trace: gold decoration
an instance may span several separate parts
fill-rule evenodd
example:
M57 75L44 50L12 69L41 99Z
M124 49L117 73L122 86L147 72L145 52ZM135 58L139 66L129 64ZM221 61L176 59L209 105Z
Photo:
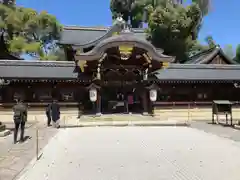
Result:
M149 58L151 62L152 58L150 54L149 53L148 51L147 54L148 58L149 56Z
M143 56L148 63L151 63L151 57L150 59L149 55L144 53Z
M167 62L162 62L162 67L166 68L169 67L169 63Z
M123 60L128 60L131 55L133 48L134 47L129 45L125 45L123 46L119 46L119 49L122 61Z
M79 68L80 66L81 72L84 72L84 68L86 65L86 61L82 60L79 60L78 63Z
M132 51L133 50L133 46L125 45L123 46L119 46L119 49L120 53L128 53Z
M78 48L77 50L76 48L76 52L77 56L79 54L81 54L82 50L83 49Z
M100 63L107 57L107 53L103 53L105 54L99 59L99 63Z
M115 32L111 35L114 36L119 35L119 32Z

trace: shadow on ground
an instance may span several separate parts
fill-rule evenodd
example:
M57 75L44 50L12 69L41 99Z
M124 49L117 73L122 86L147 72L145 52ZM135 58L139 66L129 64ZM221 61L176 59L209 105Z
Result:
M190 127L193 128L204 131L205 132L214 134L221 137L230 139L236 141L240 142L240 130L235 129L233 126L231 126L224 124L212 124L211 122L205 121L206 122L200 121L202 122L196 121L192 121Z

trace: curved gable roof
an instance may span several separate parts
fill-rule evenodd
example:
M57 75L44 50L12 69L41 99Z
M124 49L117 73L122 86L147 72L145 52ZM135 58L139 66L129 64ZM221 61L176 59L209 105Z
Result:
M121 32L123 29L122 23L117 22L111 27L86 27L68 26L64 27L61 36L59 43L59 44L66 45L71 45L77 47L81 47L85 48L93 46L110 37L116 32ZM132 29L132 32L139 38L145 40L146 38L146 34L144 30L145 29L138 29Z
M211 48L209 49L201 52L197 54L192 56L189 61L186 61L185 64L208 64L218 55L220 55L224 59L227 64L238 64L237 62L232 59L228 57L227 56L219 46L215 46L217 47Z
M146 40L138 38L134 33L130 32L124 32L124 31L117 36L113 36L106 39L100 42L90 51L86 53L75 54L77 58L81 60L81 59L88 60L95 60L101 58L104 54L106 50L112 47L116 47L122 45L128 45L140 48L145 50L149 53L152 58L152 59L164 62L173 62L175 59L175 57L167 56L162 54L164 50L160 49L156 49L151 43Z

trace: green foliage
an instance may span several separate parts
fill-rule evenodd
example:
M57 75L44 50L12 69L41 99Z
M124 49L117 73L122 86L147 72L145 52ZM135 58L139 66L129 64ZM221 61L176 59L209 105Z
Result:
M238 44L236 50L236 54L234 60L238 62L239 64L240 62L240 44Z
M228 44L230 45L226 45L223 50L225 54L228 58L233 59L235 55L234 53L235 53L233 49L232 45Z
M178 61L186 61L190 52L192 51L200 51L204 48L197 42L197 35L200 28L201 23L202 19L201 12L197 4L193 4L185 8L181 5L169 3L170 2L162 3L151 13L148 24L149 28L148 29L149 38L155 47L164 49L165 54L175 56Z
M192 2L198 4L199 7L203 15L207 15L209 13L211 6L211 2L213 1L209 0L192 0Z
M210 35L206 37L205 40L207 43L210 49L211 48L217 47L216 46L216 44L212 36L210 36Z
M7 41L8 47L10 51L20 55L21 54L26 53L38 59L42 59L49 55L56 47L56 42L59 38L62 27L54 16L47 13L47 12L43 11L39 13L31 8L26 8L14 6L10 2L11 6L9 5L0 4L0 27L4 32L6 36L5 38Z
M160 5L162 6L167 3L181 5L183 5L185 1L181 0L111 0L110 7L112 14L112 18L115 19L119 13L120 14L122 15L124 20L126 21L130 20L130 22L133 28L138 28L142 26L143 21L147 22L148 18L155 8L159 6ZM208 14L210 8L210 4L211 0L192 0L192 4L197 4L200 9L202 15L204 15ZM147 14L143 13L147 11Z
M122 14L125 21L129 20L133 28L137 28L142 26L143 21L148 22L148 28L146 31L148 35L148 38L152 43L156 47L164 49L165 54L169 55L176 56L177 60L182 61L186 61L188 58L188 56L203 50L207 48L201 45L200 45L198 41L196 40L201 27L202 19L203 15L207 14L209 8L210 0L192 0L193 3L189 6L185 7L183 0L111 0L111 4L110 6L114 19L117 14Z

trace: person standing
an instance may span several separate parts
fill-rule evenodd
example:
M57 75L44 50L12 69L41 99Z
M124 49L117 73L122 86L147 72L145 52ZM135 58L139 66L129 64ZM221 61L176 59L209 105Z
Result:
M18 130L20 126L21 131L20 136L20 142L23 142L24 140L24 136L25 124L27 120L27 106L23 104L22 100L18 100L16 104L13 107L13 111L14 113L13 118L15 126L14 131L14 144L18 143L17 142Z
M47 124L47 126L51 126L51 104L48 104L46 108Z
M60 115L60 107L57 101L58 100L53 100L53 103L51 105L51 109L52 121L55 128L59 128L60 127L59 123Z

